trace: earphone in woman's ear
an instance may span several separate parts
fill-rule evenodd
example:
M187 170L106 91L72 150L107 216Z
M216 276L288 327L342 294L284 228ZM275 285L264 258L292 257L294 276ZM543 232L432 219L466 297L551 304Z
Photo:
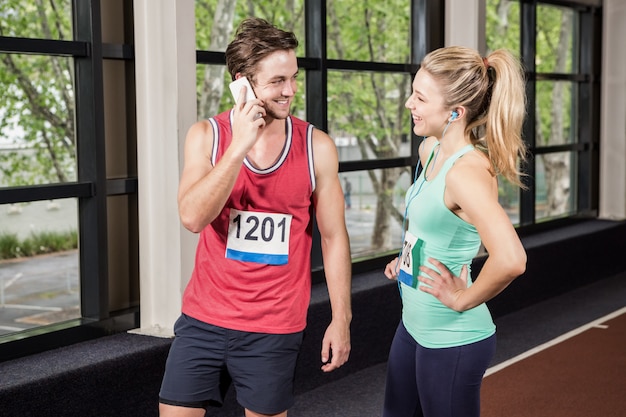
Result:
M451 112L451 116L448 122L443 131L442 136L442 140L448 128L452 122L453 121L458 118L459 114L456 109Z

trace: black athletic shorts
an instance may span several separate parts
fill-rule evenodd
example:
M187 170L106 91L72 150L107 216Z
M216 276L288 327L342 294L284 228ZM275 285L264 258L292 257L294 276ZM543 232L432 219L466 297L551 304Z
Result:
M171 405L198 408L222 405L227 390L231 383L235 389L238 402L245 408L261 414L277 414L291 408L294 402L293 383L296 363L304 332L288 334L271 334L236 331L208 324L183 314L176 322L174 327L175 337L170 349L160 393L160 402Z

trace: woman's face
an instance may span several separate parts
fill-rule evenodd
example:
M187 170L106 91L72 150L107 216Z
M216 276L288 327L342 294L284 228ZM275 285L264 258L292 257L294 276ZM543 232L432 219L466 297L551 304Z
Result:
M441 137L444 129L450 117L450 110L443 106L443 99L438 82L425 70L420 69L415 76L412 86L412 93L405 103L405 107L410 110L414 125L413 131L416 135L425 137L432 136Z

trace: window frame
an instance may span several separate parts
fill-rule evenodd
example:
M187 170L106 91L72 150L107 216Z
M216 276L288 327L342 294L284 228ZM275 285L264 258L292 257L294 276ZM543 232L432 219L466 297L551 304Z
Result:
M554 1L546 0L541 2L520 0L521 54L523 64L526 70L527 114L523 130L523 136L527 144L529 157L524 169L529 178L527 190L522 190L520 198L520 220L518 230L520 234L524 235L548 228L553 228L583 218L596 218L598 213L599 189L600 107L600 63L602 28L601 8L574 1ZM567 74L553 73L540 73L536 71L536 15L538 6L547 5L570 8L579 16L578 33L574 32L574 53L578 54L577 68L572 68L572 72ZM534 180L536 173L536 156L551 154L564 151L577 153L577 164L576 185L577 195L574 214L561 219L541 221L536 220L536 185ZM568 81L577 85L575 99L577 104L578 120L576 128L578 141L574 143L550 146L537 146L535 129L536 83L543 81Z
M72 23L73 41L0 36L0 53L69 57L73 59L75 78L74 84L76 132L77 178L75 182L13 187L0 187L0 204L6 204L68 198L76 198L78 202L80 305L80 318L25 330L0 337L0 361L7 360L138 327L139 323L139 307L117 312L109 311L109 295L107 219L107 198L111 196L137 194L137 177L107 179L105 149L103 67L105 59L125 60L132 61L134 57L133 46L126 44L106 44L102 42L102 36L100 0L72 0Z
M305 0L305 34L306 42L305 57L297 57L299 68L306 70L306 104L307 120L322 130L328 131L327 78L328 72L333 70L378 72L383 73L406 73L414 77L419 67L419 63L428 51L444 46L444 13L445 0L421 0L411 1L411 39L419 39L421 42L411 42L411 56L410 63L406 64L327 59L327 35L326 26L327 9L325 0ZM350 161L339 161L339 173L398 167L410 167L413 175L417 161L417 148L419 140L411 131L411 147L412 151L410 156L376 160ZM323 282L324 277L319 231L314 223L313 244L311 253L312 259L312 283ZM365 272L383 266L393 254L387 253L370 259L352 262L353 273ZM225 64L225 54L221 52L197 50L196 55L197 65Z

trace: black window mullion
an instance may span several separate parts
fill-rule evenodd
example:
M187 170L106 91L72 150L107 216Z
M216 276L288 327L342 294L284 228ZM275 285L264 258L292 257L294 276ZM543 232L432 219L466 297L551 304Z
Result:
M328 68L327 61L326 16L327 12L325 0L309 0L305 2L305 16L306 58L318 60L320 66L315 69L310 69L306 71L306 101L307 119L312 123L324 131L328 130L327 82Z
M575 209L577 215L597 215L599 180L599 115L600 103L599 68L601 44L601 7L593 7L581 5L574 1L542 1L541 3L564 7L571 7L578 14L579 22L573 34L575 41L574 72L570 74L544 73L536 74L536 17L538 1L520 0L521 16L521 49L522 59L527 72L527 86L528 108L523 134L529 148L529 158L525 171L528 175L527 182L529 189L523 192L520 204L520 224L524 226L535 223L536 175L536 166L535 162L537 155L561 151L576 153L577 157L576 184ZM569 81L575 84L573 95L576 105L571 116L576 122L572 125L576 132L577 143L555 147L545 147L537 148L535 132L536 120L535 112L536 104L535 88L538 80Z
M133 45L125 44L116 44L106 43L102 45L102 54L104 59L127 60L134 60L134 49Z
M594 8L579 13L580 22L579 27L578 41L580 60L580 72L587 75L588 82L584 82L579 85L578 106L578 134L579 142L585 145L578 155L578 162L577 181L578 185L577 202L577 209L578 213L597 214L599 194L599 116L600 101L599 72L598 66L601 44L601 13Z
M106 201L106 183L104 123L103 75L100 4L99 0L73 0L74 39L91 43L91 56L75 58L76 124L78 167L78 181L92 183L96 194L91 197L79 197L79 224L81 308L82 317L96 319L104 319L108 317L108 275Z
M327 68L332 69L352 71L361 71L384 72L408 72L414 69L415 65L410 65L394 63L376 62L355 61L337 60L328 59L326 63L327 64Z
M306 70L306 111L308 121L324 131L328 131L327 81L328 75L327 57L326 20L327 13L326 0L305 0L305 35L306 49L305 54L307 60L314 60L319 63L318 67ZM323 278L323 265L320 234L316 222L313 222L313 226L311 258L312 278L313 282L320 282Z
M356 161L339 161L339 172L345 172L391 168L412 165L413 163L414 156L407 156L405 157L399 157L387 159L371 159Z
M16 187L0 189L0 204L10 204L22 202L43 201L57 199L81 197L88 197L93 196L93 190L92 183L63 183L59 184L52 184Z
M443 0L414 0L411 4L411 63L418 64L428 52L444 46L444 42L445 36L444 31L445 23L444 21L445 9Z
M410 21L411 29L411 42L410 63L412 67L411 76L413 77L419 68L419 64L424 57L431 51L444 46L445 41L445 2L441 0L417 0L411 2L411 17ZM418 168L418 147L422 138L415 135L412 129L411 130L411 163L413 176ZM414 126L411 120L411 128Z
M535 63L536 49L536 3L520 1L521 41L521 57L526 73L527 116L524 122L523 129L523 137L529 149L536 148L536 143L535 131L536 121L535 111L536 103L536 67ZM522 167L525 174L527 174L524 181L528 188L521 191L520 198L520 226L533 224L535 220L535 210L536 188L535 180L536 176L535 155L528 151L526 164Z
M38 39L0 36L0 52L5 53L35 54L40 55L73 56L89 56L89 45L87 42L44 39Z

